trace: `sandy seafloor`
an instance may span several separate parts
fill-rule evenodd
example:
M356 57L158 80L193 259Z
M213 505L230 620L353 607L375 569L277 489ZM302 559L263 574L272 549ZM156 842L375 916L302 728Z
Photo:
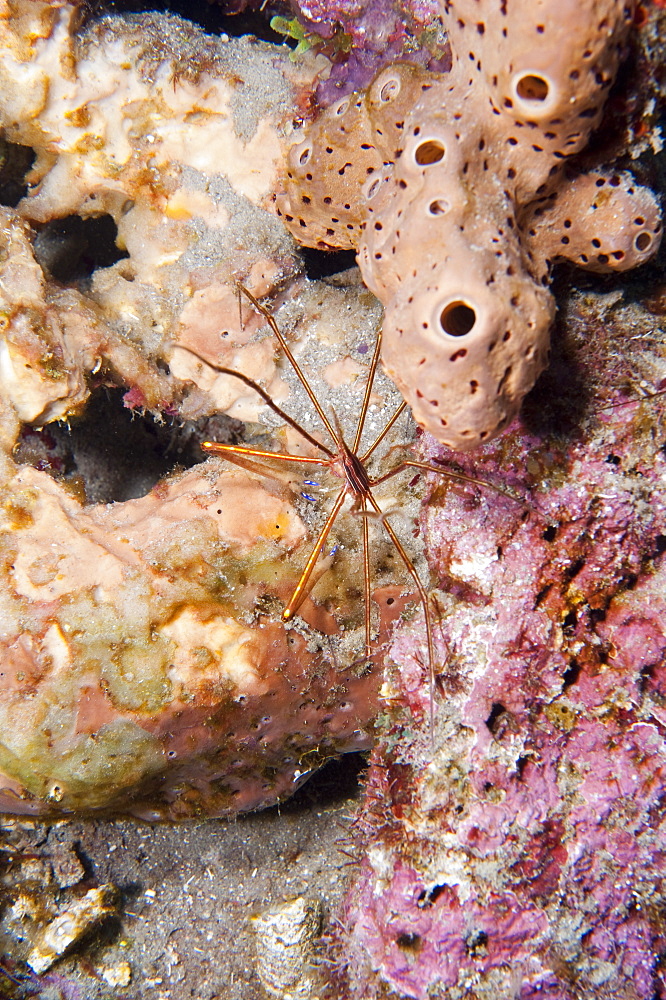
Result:
M38 996L47 1000L90 1000L109 997L157 1000L215 1000L263 1000L266 996L256 972L255 934L251 917L296 896L320 900L324 908L324 934L343 893L350 870L346 831L356 803L362 755L351 755L324 768L285 806L239 817L234 821L206 820L150 825L128 819L77 819L38 824L5 818L2 827L8 840L22 847L24 863L8 864L0 884L15 893L23 881L31 890L30 860L55 874L54 892L79 859L85 873L78 887L111 882L121 890L118 918L110 917L84 945L40 978L27 979L14 967L20 988L2 977L0 996ZM25 956L26 945L8 933L8 911L0 923L0 948L5 958ZM128 986L109 986L102 974L127 962L133 971Z

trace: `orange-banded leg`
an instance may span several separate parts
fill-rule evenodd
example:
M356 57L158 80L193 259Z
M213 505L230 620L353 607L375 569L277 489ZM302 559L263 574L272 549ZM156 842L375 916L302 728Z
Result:
M239 288L266 319L332 441L333 449L325 445L277 405L263 388L242 373L213 364L219 371L236 377L255 390L274 411L321 453L321 457L299 456L207 441L201 446L208 452L217 453L242 463L242 458L259 458L264 460L318 465L327 468L344 482L324 525L321 529L291 597L282 614L284 622L292 619L308 594L315 567L347 495L352 499L352 511L360 515L362 536L365 616L365 652L368 659L372 653L370 548L368 520L377 515L415 585L424 614L430 691L430 731L434 733L435 656L432 621L427 591L412 561L376 500L371 490L401 472L413 468L479 486L488 487L514 500L518 499L505 490L469 476L439 467L435 464L416 460L403 460L386 473L372 479L367 470L367 463L406 408L404 401L400 404L372 444L359 456L359 450L367 415L381 348L381 333L377 337L352 446L346 444L337 416L333 413L333 422L329 419L287 343L274 318L246 288Z

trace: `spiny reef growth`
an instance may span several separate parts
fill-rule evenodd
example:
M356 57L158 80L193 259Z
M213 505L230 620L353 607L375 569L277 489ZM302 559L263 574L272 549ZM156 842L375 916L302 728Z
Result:
M278 200L278 209L297 240L309 246L356 248L364 280L385 305L383 362L422 425L442 443L460 450L472 449L505 429L547 362L554 301L548 289L551 264L561 259L603 273L633 268L653 255L661 239L661 216L655 197L624 172L571 173L569 159L584 148L600 120L632 22L633 4L620 0L528 4L443 0L442 14L453 52L452 71L439 75L402 62L382 69L366 91L342 99L326 110L289 151L285 193Z

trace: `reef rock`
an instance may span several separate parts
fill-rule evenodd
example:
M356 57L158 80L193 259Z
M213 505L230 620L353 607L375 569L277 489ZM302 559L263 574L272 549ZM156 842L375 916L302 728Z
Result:
M235 284L241 280L261 296L290 280L302 269L291 240L265 207L272 199L282 162L282 134L291 128L290 111L303 87L310 86L321 64L313 57L294 66L280 48L249 39L215 39L179 18L156 14L99 18L80 30L78 4L31 0L0 6L0 123L7 143L34 151L34 162L26 178L26 194L3 219L3 242L23 240L28 258L34 250L47 275L26 261L23 265L32 300L13 274L2 290L11 329L5 331L10 356L8 377L26 381L25 352L53 358L69 348L52 344L71 309L84 308L88 318L85 350L131 391L132 405L160 412L177 407L183 416L194 418L231 407L247 391L240 381L215 380L215 372L189 353L189 347L216 363L243 369L269 384L276 371L270 350L247 341L259 324L247 311L241 318ZM83 307L75 289L68 289L64 303L56 265L71 249L61 243L59 225L106 218L117 228L118 263L96 269L89 279ZM55 419L80 412L88 390L72 375L47 390L59 403L45 401L41 414L22 406L21 420ZM49 301L50 326L32 319L36 295ZM256 419L260 406L245 397L234 415ZM47 365L42 362L32 381L43 378ZM90 372L87 356L78 363Z
M666 748L663 693L666 680L666 505L664 495L664 356L654 315L614 293L575 292L560 325L566 368L559 362L528 397L523 423L459 466L493 484L516 489L529 499L524 506L492 491L435 483L422 517L434 569L444 590L436 596L438 667L434 738L429 740L429 704L421 632L403 628L389 655L394 665L383 691L388 704L356 827L362 865L341 920L340 951L349 996L367 999L384 996L535 1000L606 997L648 1000L664 995L664 935ZM443 449L427 445L428 456L443 458Z
M379 313L368 292L304 285L292 239L265 206L270 202L281 164L281 139L303 87L310 86L320 63L315 59L295 67L281 48L249 40L212 39L180 19L158 14L100 18L80 30L78 4L30 1L0 5L0 116L5 142L35 151L23 196L0 216L0 428L0 544L4 566L0 580L0 809L32 815L109 808L132 810L148 818L234 813L279 802L332 754L369 746L379 683L379 658L357 660L363 649L362 581L353 564L354 540L321 568L321 577L297 621L286 627L280 616L309 553L310 539L322 516L325 480L314 499L303 498L299 473L230 467L217 459L161 480L148 494L117 503L87 503L85 475L49 452L49 433L68 439L55 423L85 417L86 407L109 386L123 387L125 406L139 414L151 411L158 421L207 419L223 409L252 421L268 408L247 383L218 371L219 366L241 370L283 401L292 391L262 317L237 299L240 280L258 295L281 289L291 337L299 326L319 329L316 377L347 387L364 368L355 361L351 375L339 372L341 337L331 311L344 303L350 347L369 350ZM82 221L110 216L125 257L76 280L58 278L58 227L67 217ZM383 600L378 624L385 637L390 601ZM106 427L98 426L96 448L104 455ZM297 349L307 369L312 364L302 343ZM253 427L265 448L268 428Z
M567 168L571 157L582 150L600 119L631 24L633 5L622 0L588 0L581 4L484 4L476 0L444 0L441 11L454 55L451 72L439 75L403 62L383 68L365 92L341 99L325 111L290 150L285 194L278 201L279 210L298 241L311 246L356 248L364 280L385 305L382 360L422 426L445 445L462 450L472 449L505 429L547 362L554 301L547 288L551 263L562 258L603 273L631 268L653 256L661 239L661 216L655 197L625 173L597 171L572 178Z
M3 487L1 532L5 574L2 591L0 810L30 813L128 807L146 817L183 816L195 811L222 814L269 804L290 793L325 755L368 745L367 727L375 711L377 672L334 660L320 639L323 631L335 635L340 625L311 605L303 611L320 629L315 643L305 627L286 630L278 612L295 584L309 534L291 504L288 484L213 463L162 484L146 497L117 504L84 507L48 474L26 467ZM350 607L347 623L351 627L355 614Z

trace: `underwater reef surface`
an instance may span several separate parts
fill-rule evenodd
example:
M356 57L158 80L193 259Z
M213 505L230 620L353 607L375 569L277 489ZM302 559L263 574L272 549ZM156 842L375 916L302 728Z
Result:
M383 303L382 364L408 403L416 422L442 443L458 451L472 450L505 430L548 361L555 302L548 289L554 264L564 260L591 272L614 273L635 268L654 256L661 242L662 220L657 198L630 173L596 164L590 171L573 165L573 155L587 148L591 134L598 126L632 27L632 7L614 0L588 0L575 6L580 29L571 33L561 10L551 3L533 7L480 5L474 0L442 3L442 18L450 38L452 67L441 75L404 62L386 65L367 89L331 104L289 148L286 193L277 198L278 211L297 241L313 248L354 248L364 282Z
M664 997L664 806L666 753L663 687L666 680L664 387L664 251L653 265L630 279L594 282L561 272L554 285L558 307L551 364L523 405L521 418L497 441L464 458L421 438L424 458L454 460L456 469L527 498L524 506L491 490L432 483L421 518L437 593L437 690L432 738L423 631L402 625L391 648L379 745L374 750L356 830L361 872L350 892L337 934L341 992L354 998L401 997L491 998ZM644 151L646 139L658 156L643 162L652 186L663 192L664 16L657 4L634 10L641 40L583 163Z
M348 426L374 339L381 310L359 283L338 287L304 279L294 243L267 207L278 180L285 115L321 66L316 57L294 67L286 50L248 39L214 39L178 18L156 14L101 17L78 33L74 4L27 3L22 20L0 19L3 83L1 112L8 149L32 147L34 155L21 199L2 210L2 530L2 809L31 815L123 807L148 818L230 814L271 804L294 793L300 782L332 755L370 747L381 674L381 645L389 622L405 605L390 595L396 577L381 543L371 558L380 639L370 657L364 657L363 569L356 556L358 520L341 521L335 539L296 621L287 627L280 618L325 516L326 479L304 488L298 467L232 466L217 457L205 462L198 443L207 437L305 453L314 446L273 414L272 427L256 383L304 420L310 406L258 311L239 300L238 281L260 296L276 291L273 308L319 393ZM376 385L367 429L371 434L395 390L386 378ZM123 411L145 420L140 448ZM85 227L105 222L108 259L100 260L101 231ZM105 460L110 440L125 478ZM11 87L12 72L23 76L24 88Z
M389 703L379 745L373 752L364 809L357 820L362 872L345 905L343 950L354 996L382 996L379 983L389 984L398 996L503 997L662 996L664 853L666 754L663 688L666 681L666 516L663 396L653 395L664 383L663 318L616 292L569 290L559 325L560 359L529 397L521 424L460 467L494 483L510 484L529 499L529 509L489 490L471 492L454 485L435 486L422 515L430 555L441 583L434 746L429 740L422 638L403 628L390 650L394 668L383 692Z
M60 422L85 422L86 407L107 390L122 394L126 411L184 423L195 440L212 435L207 422L221 409L232 414L224 432L267 445L257 399L212 367L219 357L294 403L295 386L246 303L241 322L234 280L243 280L258 296L270 291L281 323L316 328L301 350L340 415L378 322L377 306L359 285L303 282L299 253L270 211L291 126L282 116L315 90L322 62L315 46L300 65L269 45L234 41L229 59L174 17L105 18L76 41L70 4L29 3L20 35L6 15L3 38L22 89L5 73L2 114L9 146L36 150L30 189L3 216L3 510L5 534L2 619L4 655L4 808L55 812L139 801L150 818L252 808L282 797L331 753L371 746L380 670L358 670L361 584L348 530L342 536L352 554L313 596L325 610L346 600L346 617L334 622L316 609L296 634L284 633L278 618L323 508L302 497L300 477L260 477L215 461L148 482L117 499L83 475L83 454L69 449ZM422 614L397 624L388 649L378 734L354 831L359 865L331 945L331 994L336 997L645 998L663 997L665 604L664 423L664 251L635 276L555 277L558 310L551 363L505 435L464 457L419 435L419 455L490 483L487 487L422 476L404 521L425 542L434 592L436 676L433 731ZM659 151L664 99L664 12L650 3L599 143L627 170L633 153ZM122 257L83 276L63 274L61 217L89 218L111 217ZM633 164L641 184L664 191L664 154ZM387 587L393 572L385 547L376 553L379 583ZM329 654L342 623L353 640ZM143 801L147 788L162 794L161 805ZM243 113L238 91L253 97ZM367 4L367 17L390 8Z
M371 0L364 2L354 0L303 2L292 0L291 4L305 33L305 44L319 45L331 60L331 69L315 90L317 101L326 106L339 97L367 86L380 67L396 60L405 60L432 70L444 70L450 67L450 53L445 32L439 16L439 6L436 0Z

